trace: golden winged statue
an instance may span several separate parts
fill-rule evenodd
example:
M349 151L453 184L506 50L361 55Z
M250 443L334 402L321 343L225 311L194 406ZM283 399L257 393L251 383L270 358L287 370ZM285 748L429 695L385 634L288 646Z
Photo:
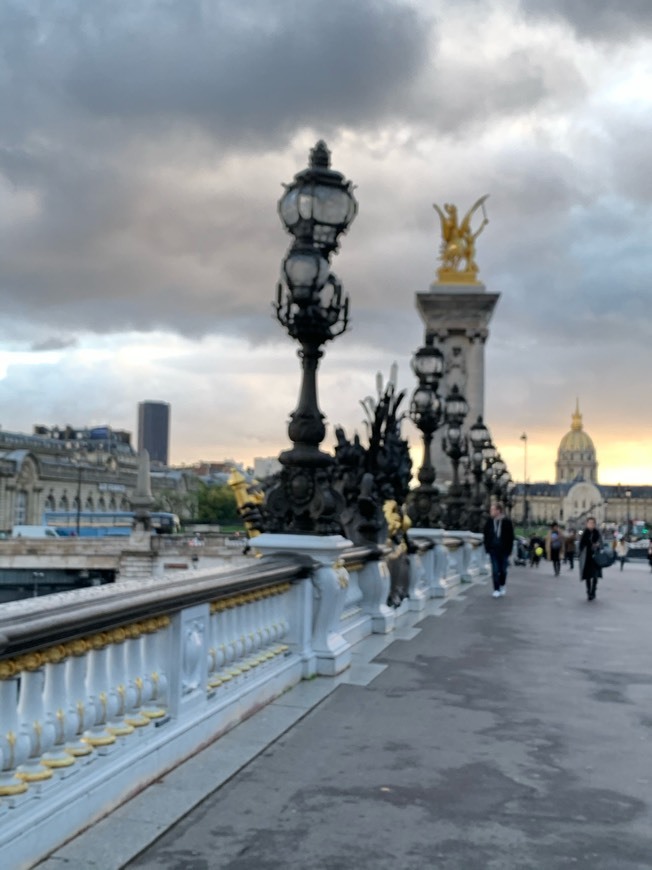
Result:
M475 258L475 241L489 221L485 209L485 203L489 195L485 194L469 209L460 224L456 205L445 203L443 210L436 204L432 205L440 216L441 226L440 267L437 272L438 283L447 283L478 284L478 268ZM482 219L476 230L472 229L471 222L478 209L482 209Z

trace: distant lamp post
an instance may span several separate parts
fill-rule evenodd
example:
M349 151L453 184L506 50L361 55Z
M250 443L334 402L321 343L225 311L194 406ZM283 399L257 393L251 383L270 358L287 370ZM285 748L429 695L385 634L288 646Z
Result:
M527 479L527 450L528 438L527 433L524 432L520 437L523 442L524 450L524 461L523 484L523 525L524 529L527 529L528 523L528 505L527 490L528 486Z
M490 434L480 415L477 420L470 428L469 437L471 445L470 460L470 465L475 484L471 517L471 530L478 532L482 530L484 508L482 490L484 451L485 447L490 443Z
M409 417L422 434L423 446L423 461L418 473L419 486L410 492L407 501L407 512L414 526L422 528L430 528L438 526L441 520L441 509L438 489L435 485L436 471L432 463L431 449L433 437L442 422L442 407L437 390L444 367L444 358L440 350L434 347L432 337L427 335L425 345L416 351L411 362L412 369L418 380L418 385L412 395L409 412Z
M626 518L627 522L627 535L630 536L632 531L631 505L631 499L632 495L631 490L625 490L626 506L627 514Z
M319 409L317 394L317 370L324 343L343 333L347 329L349 303L336 276L330 272L330 257L338 248L338 237L346 231L356 215L357 205L351 183L340 173L330 169L330 152L322 140L311 150L309 167L296 175L292 183L287 186L278 206L280 218L294 239L282 265L282 280L278 283L275 310L276 319L301 346L298 353L302 364L302 382L298 404L291 416L288 433L294 447L278 456L282 469L279 482L269 493L266 504L270 531L281 532L332 534L341 531L338 516L344 501L331 485L332 457L318 449L325 435L324 416Z
M492 466L496 460L498 453L490 437L483 448L484 470L483 474L486 496L486 511L488 515L490 509L495 480L495 472Z
M457 385L454 385L445 401L445 412L446 432L443 441L443 449L451 460L453 477L447 496L447 526L452 529L460 528L464 506L462 490L459 479L459 467L461 458L467 454L467 440L462 431L462 426L468 412L469 406L465 398L461 393Z

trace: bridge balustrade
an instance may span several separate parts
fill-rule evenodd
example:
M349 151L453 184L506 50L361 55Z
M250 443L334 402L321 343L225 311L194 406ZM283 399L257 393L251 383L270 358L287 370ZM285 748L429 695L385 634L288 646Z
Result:
M275 536L267 536L268 555L240 569L200 569L169 577L153 577L13 602L0 606L0 852L7 867L27 867L224 732L304 678L336 674L349 665L351 645L370 634L391 632L404 611L421 608L423 599L439 593L431 540L419 539L412 555L409 595L397 611L386 606L389 578L382 548L354 548L340 537L289 553L287 545L274 553ZM456 565L468 542L470 560L477 548L467 532L451 545L448 532L440 545Z

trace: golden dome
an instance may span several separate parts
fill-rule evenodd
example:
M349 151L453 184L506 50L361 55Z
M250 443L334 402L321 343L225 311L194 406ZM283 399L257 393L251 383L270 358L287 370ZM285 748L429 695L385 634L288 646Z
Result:
M579 409L579 402L577 400L576 409L572 416L571 430L562 438L559 447L559 453L566 452L590 452L595 453L595 448L591 438L583 429L582 416Z

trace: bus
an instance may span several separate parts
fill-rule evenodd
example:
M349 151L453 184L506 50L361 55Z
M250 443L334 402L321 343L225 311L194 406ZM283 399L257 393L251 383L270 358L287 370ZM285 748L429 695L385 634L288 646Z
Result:
M78 528L80 537L128 536L131 532L135 521L134 513L127 511L96 512L82 511L48 511L43 512L43 525L53 527L61 536L76 536ZM180 531L180 521L178 515L168 512L150 512L152 530L160 534L174 534Z

